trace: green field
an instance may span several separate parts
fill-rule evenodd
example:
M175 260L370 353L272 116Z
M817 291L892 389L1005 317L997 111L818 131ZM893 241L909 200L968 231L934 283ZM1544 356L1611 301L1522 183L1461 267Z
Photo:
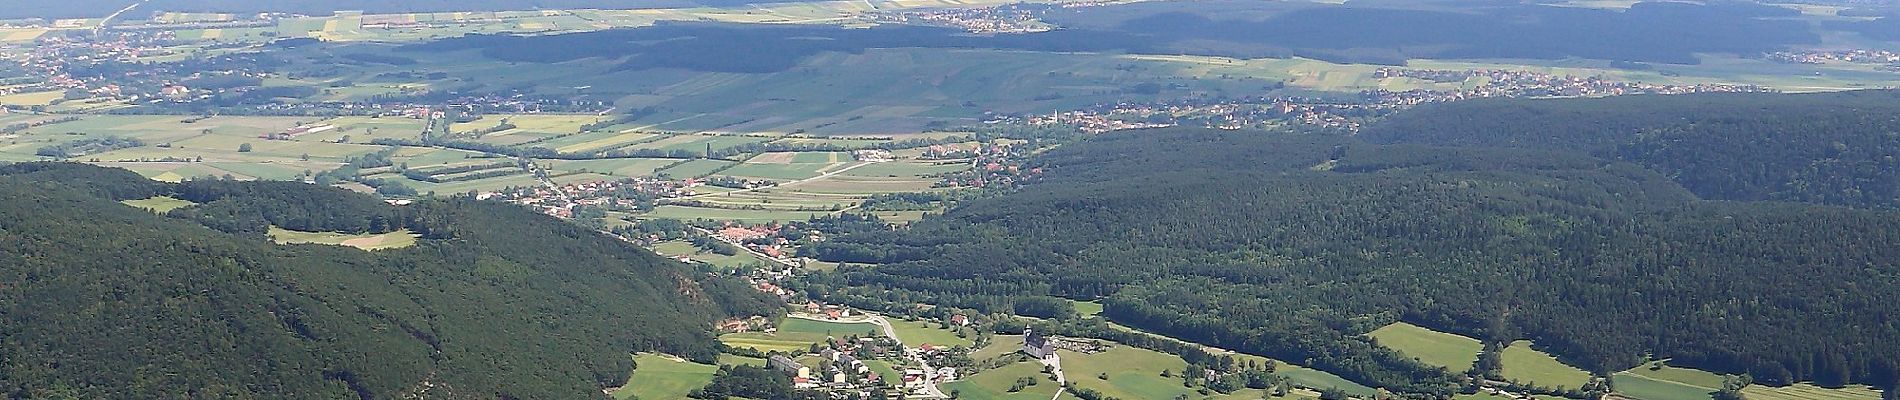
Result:
M1743 390L1744 397L1750 400L1874 400L1881 399L1882 393L1875 389L1866 386L1852 385L1841 388L1825 388L1805 383L1801 383L1784 387L1771 387L1759 385L1750 385Z
M1088 354L1059 350L1063 368L1071 383L1079 387L1096 390L1105 395L1125 399L1170 399L1183 394L1198 398L1198 394L1183 386L1178 374L1186 368L1187 364L1177 356L1123 345L1115 345L1110 350L1094 354ZM1170 371L1172 377L1160 377L1162 370ZM1097 376L1106 373L1109 380L1100 380Z
M1461 372L1471 368L1483 346L1480 341L1459 335L1440 332L1402 322L1396 322L1369 333L1381 346L1390 348L1412 357L1426 364L1443 367L1453 372Z
M688 393L705 386L710 383L718 367L681 360L671 357L648 353L633 355L636 366L626 384L611 393L614 399L674 399L685 398Z
M806 350L812 344L821 342L830 337L843 337L847 335L863 335L877 332L876 326L868 323L850 324L792 318L786 318L780 324L776 333L752 332L725 334L719 337L720 341L734 347L746 347L764 351L782 351L786 352Z
M269 230L268 234L274 242L281 244L318 244L348 246L366 250L377 250L403 248L414 246L419 236L407 230L403 230L380 234L350 234L330 232L308 232L289 230L273 226Z
M696 178L711 174L717 170L736 163L731 161L704 159L696 159L655 172L666 174L674 179Z
M742 253L732 256L728 256L702 250L688 242L680 241L668 241L655 244L653 250L669 257L686 256L694 260L726 270L731 270L748 264L763 264L769 262L757 258L747 253Z
M1016 354L1019 350L1023 339L1021 335L994 335L987 346L977 349L970 354L971 359L980 361L1012 354Z
M907 346L916 346L927 344L940 347L969 346L974 343L969 339L958 337L953 329L937 329L938 323L934 321L915 321L891 320L892 327L902 342ZM967 331L974 331L969 328L961 328Z
M744 163L720 172L720 175L753 178L762 178L779 181L796 180L815 177L821 174L821 170L831 168L834 164L766 164Z
M1073 301L1073 306L1076 312L1080 315L1086 317L1100 315L1103 310L1103 306L1100 302L1094 301L1082 302L1084 301Z
M1279 362L1275 372L1286 377L1296 386L1311 388L1318 390L1336 388L1353 395L1370 397L1377 393L1376 389L1350 381L1333 374L1309 368Z
M766 360L762 358L757 358L721 353L717 359L717 363L721 365L748 365L762 367L767 364Z
M1512 343L1501 352L1502 375L1508 380L1539 386L1552 387L1579 388L1591 378L1588 372L1563 364L1547 353L1534 349L1532 341L1520 340Z
M1054 397L1059 385L1042 372L1042 364L1025 361L981 372L941 386L942 390L947 393L955 391L959 399L982 400L1047 400ZM1026 377L1036 379L1037 385L1028 386L1017 392L1007 392L1019 379ZM1087 379L1094 380L1092 375Z
M174 209L190 206L196 204L192 202L167 196L159 196L151 198L121 201L125 204L134 207L150 210L156 213L165 213Z

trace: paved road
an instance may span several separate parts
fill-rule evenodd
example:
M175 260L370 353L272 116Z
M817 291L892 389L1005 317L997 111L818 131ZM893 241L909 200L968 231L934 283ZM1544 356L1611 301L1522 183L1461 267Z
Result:
M926 374L927 378L934 375L935 368L928 364L928 360L921 350L914 348L902 346L902 340L896 333L893 326L884 316L872 313L865 312L862 317L850 317L833 320L800 313L789 313L787 317L829 322L850 323L870 323L876 325L883 331L884 335L898 342L906 356L919 364L920 368L931 372ZM937 386L941 383L933 380L925 383L924 387L926 391L921 395L908 398L925 398L946 399L950 397Z

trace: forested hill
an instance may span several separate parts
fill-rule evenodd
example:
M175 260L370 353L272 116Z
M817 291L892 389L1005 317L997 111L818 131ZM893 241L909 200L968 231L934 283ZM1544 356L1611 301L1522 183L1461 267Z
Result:
M701 275L611 238L512 206L463 200L429 201L398 208L363 195L297 183L192 182L175 185L149 181L127 171L71 164L30 163L0 166L0 398L394 398L398 397L560 399L603 398L601 388L622 385L631 369L629 351L661 351L709 362L717 355L709 324L719 316L771 313L776 304L735 281ZM310 230L423 232L424 238L413 248L371 252L337 246L272 244L261 233L268 224ZM165 194L203 203L159 215L117 201Z
M1367 127L1360 137L1373 142L1462 146L1526 148L1583 151L1602 158L1632 161L1663 173L1705 199L1794 201L1859 207L1900 208L1900 126L1900 91L1858 91L1814 94L1710 94L1667 96L1625 96L1591 99L1518 100L1478 100L1422 106Z
M1517 149L1472 149L1366 144L1349 138L1278 133L1174 129L1108 134L1052 150L1036 161L1048 177L1009 195L970 202L899 231L848 235L817 247L820 259L882 264L841 270L815 280L837 300L874 307L904 307L919 302L1014 313L1037 297L1104 298L1109 320L1183 339L1312 365L1360 382L1404 392L1446 394L1460 371L1440 371L1356 338L1396 319L1480 337L1494 344L1532 338L1574 364L1602 373L1634 367L1648 354L1720 372L1751 372L1759 383L1795 382L1895 384L1900 355L1900 291L1900 213L1781 203L1703 202L1661 175L1634 165L1573 154Z

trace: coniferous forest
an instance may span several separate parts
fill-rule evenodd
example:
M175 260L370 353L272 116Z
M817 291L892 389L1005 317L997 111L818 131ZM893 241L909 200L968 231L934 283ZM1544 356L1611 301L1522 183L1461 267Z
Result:
M926 303L1008 313L1027 296L1103 300L1110 321L1201 343L1311 365L1363 383L1418 394L1447 395L1460 372L1427 367L1359 336L1397 319L1499 343L1530 338L1572 364L1603 374L1623 370L1653 358L1725 373L1750 373L1757 383L1868 384L1892 388L1900 378L1900 244L1900 212L1893 211L1895 136L1892 92L1826 95L1680 96L1576 100L1500 100L1427 107L1377 123L1361 135L1173 129L1113 133L1057 148L1032 161L1045 177L1007 195L964 202L943 215L894 231L856 233L817 246L812 254L826 260L877 265L842 268L814 279L815 290L836 301L891 310Z
M28 163L0 167L0 314L0 397L23 398L392 398L411 396L462 398L603 398L601 388L622 385L632 367L629 351L663 351L710 363L717 353L710 322L725 315L771 315L779 305L736 281L700 274L609 237L513 206L464 200L425 201L397 208L365 195L299 183L204 181L171 184L149 181L129 171L72 164ZM337 246L272 244L262 233L269 225L312 231L387 232L405 228L424 236L416 247L372 252ZM201 203L160 215L116 202L162 194Z

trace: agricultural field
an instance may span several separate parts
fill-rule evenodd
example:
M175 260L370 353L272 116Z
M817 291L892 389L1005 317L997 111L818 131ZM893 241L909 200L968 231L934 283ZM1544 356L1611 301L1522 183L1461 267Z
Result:
M404 248L414 246L419 236L407 230L378 234L351 234L331 232L307 232L290 230L272 226L267 233L277 244L317 244L347 246L367 250L378 250Z
M649 353L632 355L636 366L626 384L609 394L616 399L674 399L685 398L689 392L704 387L712 381L718 366L694 363L674 357Z
M969 346L973 344L971 339L956 336L957 329L939 329L936 321L915 321L891 320L892 327L900 339L908 346L916 346L926 344L940 347ZM956 328L967 331L973 333L972 328Z
M1396 322L1369 333L1369 336L1375 339L1378 344L1398 351L1429 365L1441 366L1455 373L1471 369L1484 345L1478 340L1454 334L1439 332L1402 322Z
M709 175L736 163L730 161L706 159L695 159L690 161L672 166L655 172L657 174L664 174L675 179L695 178Z
M774 333L752 332L724 334L719 337L720 341L730 346L751 348L763 351L789 351L806 349L812 344L821 342L830 337L843 337L847 335L864 335L868 333L875 333L879 330L875 325L867 323L840 323L793 318L785 318L778 327L778 331Z
M1576 388L1581 386L1590 379L1590 373L1562 363L1551 355L1535 349L1532 342L1525 340L1519 340L1512 343L1501 352L1502 372L1505 379L1538 386Z
M983 371L977 374L963 378L957 381L941 385L941 389L947 393L954 391L959 399L982 400L1047 400L1054 397L1060 386L1042 371L1042 364L1030 361L1022 361L998 368ZM1025 387L1015 393L1007 391L1021 378L1033 378L1038 384Z
M1881 399L1882 394L1879 390L1861 385L1852 385L1841 388L1825 388L1805 383L1800 383L1784 387L1773 387L1758 385L1751 385L1743 389L1743 395L1749 400L1874 400Z
M120 201L120 202L133 207L149 210L153 212L163 214L175 209L186 207L197 204L190 201L174 198L167 196L157 196L152 198Z
M59 91L45 91L43 92L34 92L20 93L5 95L0 95L0 105L19 106L41 106L48 105L54 101L63 98L64 93Z
M816 216L827 215L829 212L815 211L744 210L695 207L667 205L658 207L642 217L647 218L660 218L686 220L696 220L701 219L735 221L750 223L778 222L806 220Z

